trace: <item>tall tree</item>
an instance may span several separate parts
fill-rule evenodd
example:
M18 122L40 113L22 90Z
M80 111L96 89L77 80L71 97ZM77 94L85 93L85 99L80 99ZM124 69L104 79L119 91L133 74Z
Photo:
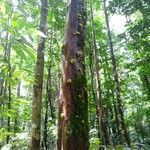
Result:
M40 142L41 118L41 111L42 91L43 77L44 63L44 59L45 41L45 37L43 36L39 36L38 46L37 51L37 59L35 71L35 82L33 88L33 95L32 112L32 126L31 141L30 150L40 150ZM46 34L47 22L47 15L48 9L47 4L47 0L41 0L41 13L40 20L39 31L43 33L44 34Z
M87 92L85 72L84 61L84 32L86 19L84 7L84 0L72 0L68 2L68 11L67 15L66 28L64 40L64 44L62 50L62 76L61 80L60 99L59 109L58 132L58 147L57 145L58 150L88 150L89 145L88 140L88 107Z
M100 78L99 70L100 70L98 59L97 50L96 42L95 31L93 16L93 12L92 1L90 3L91 19L92 30L93 46L93 60L95 72L96 84L96 90L97 102L97 106L99 121L100 136L102 143L100 144L105 145L109 145L109 139L107 129L105 114L104 101L102 97L102 92Z
M116 114L116 119L118 122L118 129L119 133L121 136L121 140L124 140L120 142L123 142L125 139L125 141L128 145L129 146L130 146L130 142L126 127L124 120L124 116L123 111L122 102L120 92L121 92L119 79L118 75L117 68L116 58L115 58L113 45L111 33L109 23L107 9L106 4L106 0L103 0L104 7L104 11L105 17L106 25L108 36L109 45L111 58L113 71L113 75L115 87L115 91L114 94L115 92L116 103L113 105L116 105L116 110L117 116Z

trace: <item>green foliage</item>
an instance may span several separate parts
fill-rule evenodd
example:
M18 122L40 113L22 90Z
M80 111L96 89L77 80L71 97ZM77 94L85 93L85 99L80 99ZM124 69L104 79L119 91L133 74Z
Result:
M12 132L8 132L5 128L1 128L0 131L0 146L1 144L4 140L5 140L7 136L13 136L15 134Z
M99 149L100 145L100 141L99 138L93 138L95 137L91 138L90 139L90 146L89 150L95 150Z

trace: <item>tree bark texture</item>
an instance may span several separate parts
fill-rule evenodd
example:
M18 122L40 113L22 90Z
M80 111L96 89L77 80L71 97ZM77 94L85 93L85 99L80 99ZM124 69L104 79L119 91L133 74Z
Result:
M62 50L62 73L60 93L59 117L58 124L58 150L88 150L88 108L87 91L85 74L84 59L84 34L86 18L85 17L84 4L84 0L71 0L68 4L68 8L66 28L64 40L64 44Z
M35 70L35 83L33 87L33 95L32 112L32 124L31 141L30 150L40 150L40 142L41 118L41 110L42 92L43 77L44 63L44 56L45 42L45 38L40 36L39 37L37 52L37 60ZM47 8L48 10L47 4L47 0L41 0L41 11L40 22L39 29L42 33L46 34L47 15Z

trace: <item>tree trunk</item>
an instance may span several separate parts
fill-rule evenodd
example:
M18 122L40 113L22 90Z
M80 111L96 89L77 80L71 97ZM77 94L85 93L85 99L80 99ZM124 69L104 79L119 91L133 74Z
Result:
M12 98L11 94L12 96L11 91L11 83L9 80L8 89L8 105L7 103L8 111L12 110L11 109L11 104ZM8 53L8 76L10 80L12 75L11 74L11 64L10 60L11 50L11 44L9 44ZM11 120L10 115L7 120L7 131L10 132L11 130L10 122ZM10 135L8 135L6 141L7 145L8 144L10 139Z
M18 124L18 115L16 115L14 119L14 133L17 133L18 132L17 128ZM17 88L17 94L16 92L17 98L20 98L20 92L21 88L20 90L21 86L21 81L19 80ZM17 109L17 111L18 111L18 110Z
M49 66L48 70L48 74L47 85L47 98L50 108L50 112L52 120L53 119L55 119L55 112L52 99L52 96L51 85L52 87L51 82L51 69Z
M88 138L88 107L87 92L85 72L83 48L84 48L84 37L85 21L84 0L71 0L68 4L68 15L66 26L65 36L64 41L64 45L62 50L63 54L62 55L62 73L60 93L59 115L58 126L58 150L88 150L89 145Z
M48 107L49 109L48 104L48 99L46 95L45 106L45 110L44 123L44 127L43 136L42 147L41 145L42 149L47 150L48 148L48 127L47 129L48 123L48 116L49 118L48 111ZM47 87L49 86L47 85L46 85ZM47 93L46 93L47 95L49 94Z
M112 81L109 69L108 59L107 56L107 52L105 52L104 57L102 61L103 62L105 63L104 72L105 85L104 89L106 89L105 100L106 100L107 114L107 125L109 126L109 130L108 134L110 139L110 146L111 144L114 148L115 142L113 141L116 141L116 134L117 136L116 131L117 131L116 129L116 125L115 123L117 122L113 121L115 117L114 115L113 106L114 99L114 95L112 91Z
M97 100L97 104L99 119L100 136L101 140L102 143L100 144L105 145L109 145L109 140L107 128L105 117L106 117L105 114L105 109L103 105L104 103L102 96L101 84L100 79L99 69L99 65L97 55L98 57L97 51L96 40L95 35L95 31L93 17L93 13L92 2L90 2L91 17L92 29L93 45L93 59L95 71L96 85L96 92Z
M89 66L91 78L91 86L93 87L91 87L93 99L95 105L96 111L96 126L98 134L98 138L100 139L100 129L99 124L100 126L99 122L99 118L98 109L97 103L95 90L94 83L94 72L93 63L93 59L92 55L93 57L92 50L89 54ZM92 47L90 47L90 45L93 45L89 43L89 47L91 51Z
M111 57L113 70L113 74L115 86L116 105L117 117L119 125L119 130L120 130L119 132L121 135L122 140L126 140L125 141L128 145L129 147L130 145L130 141L127 131L124 120L124 116L123 111L121 98L120 91L120 84L119 82L117 69L116 60L114 55L114 51L113 46L112 39L110 31L108 16L107 11L106 4L106 0L103 0L104 8L105 18L107 30L109 43Z
M37 59L35 71L35 82L33 88L33 95L32 112L32 126L31 141L30 150L40 150L40 142L41 118L41 110L42 92L43 77L44 63L44 56L45 42L45 38L41 36L40 35L37 51ZM47 14L47 10L48 10L47 4L47 0L41 0L41 13L39 29L42 33L46 34Z

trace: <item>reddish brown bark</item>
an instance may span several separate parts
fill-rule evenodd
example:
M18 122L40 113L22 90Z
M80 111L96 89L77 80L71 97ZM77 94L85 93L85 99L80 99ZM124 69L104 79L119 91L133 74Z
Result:
M64 45L62 51L63 52L62 57L62 73L60 93L59 117L58 124L58 150L88 150L88 109L87 92L85 75L84 60L83 47L84 49L84 35L85 23L84 0L72 0L68 5L68 10L66 28L64 40Z

